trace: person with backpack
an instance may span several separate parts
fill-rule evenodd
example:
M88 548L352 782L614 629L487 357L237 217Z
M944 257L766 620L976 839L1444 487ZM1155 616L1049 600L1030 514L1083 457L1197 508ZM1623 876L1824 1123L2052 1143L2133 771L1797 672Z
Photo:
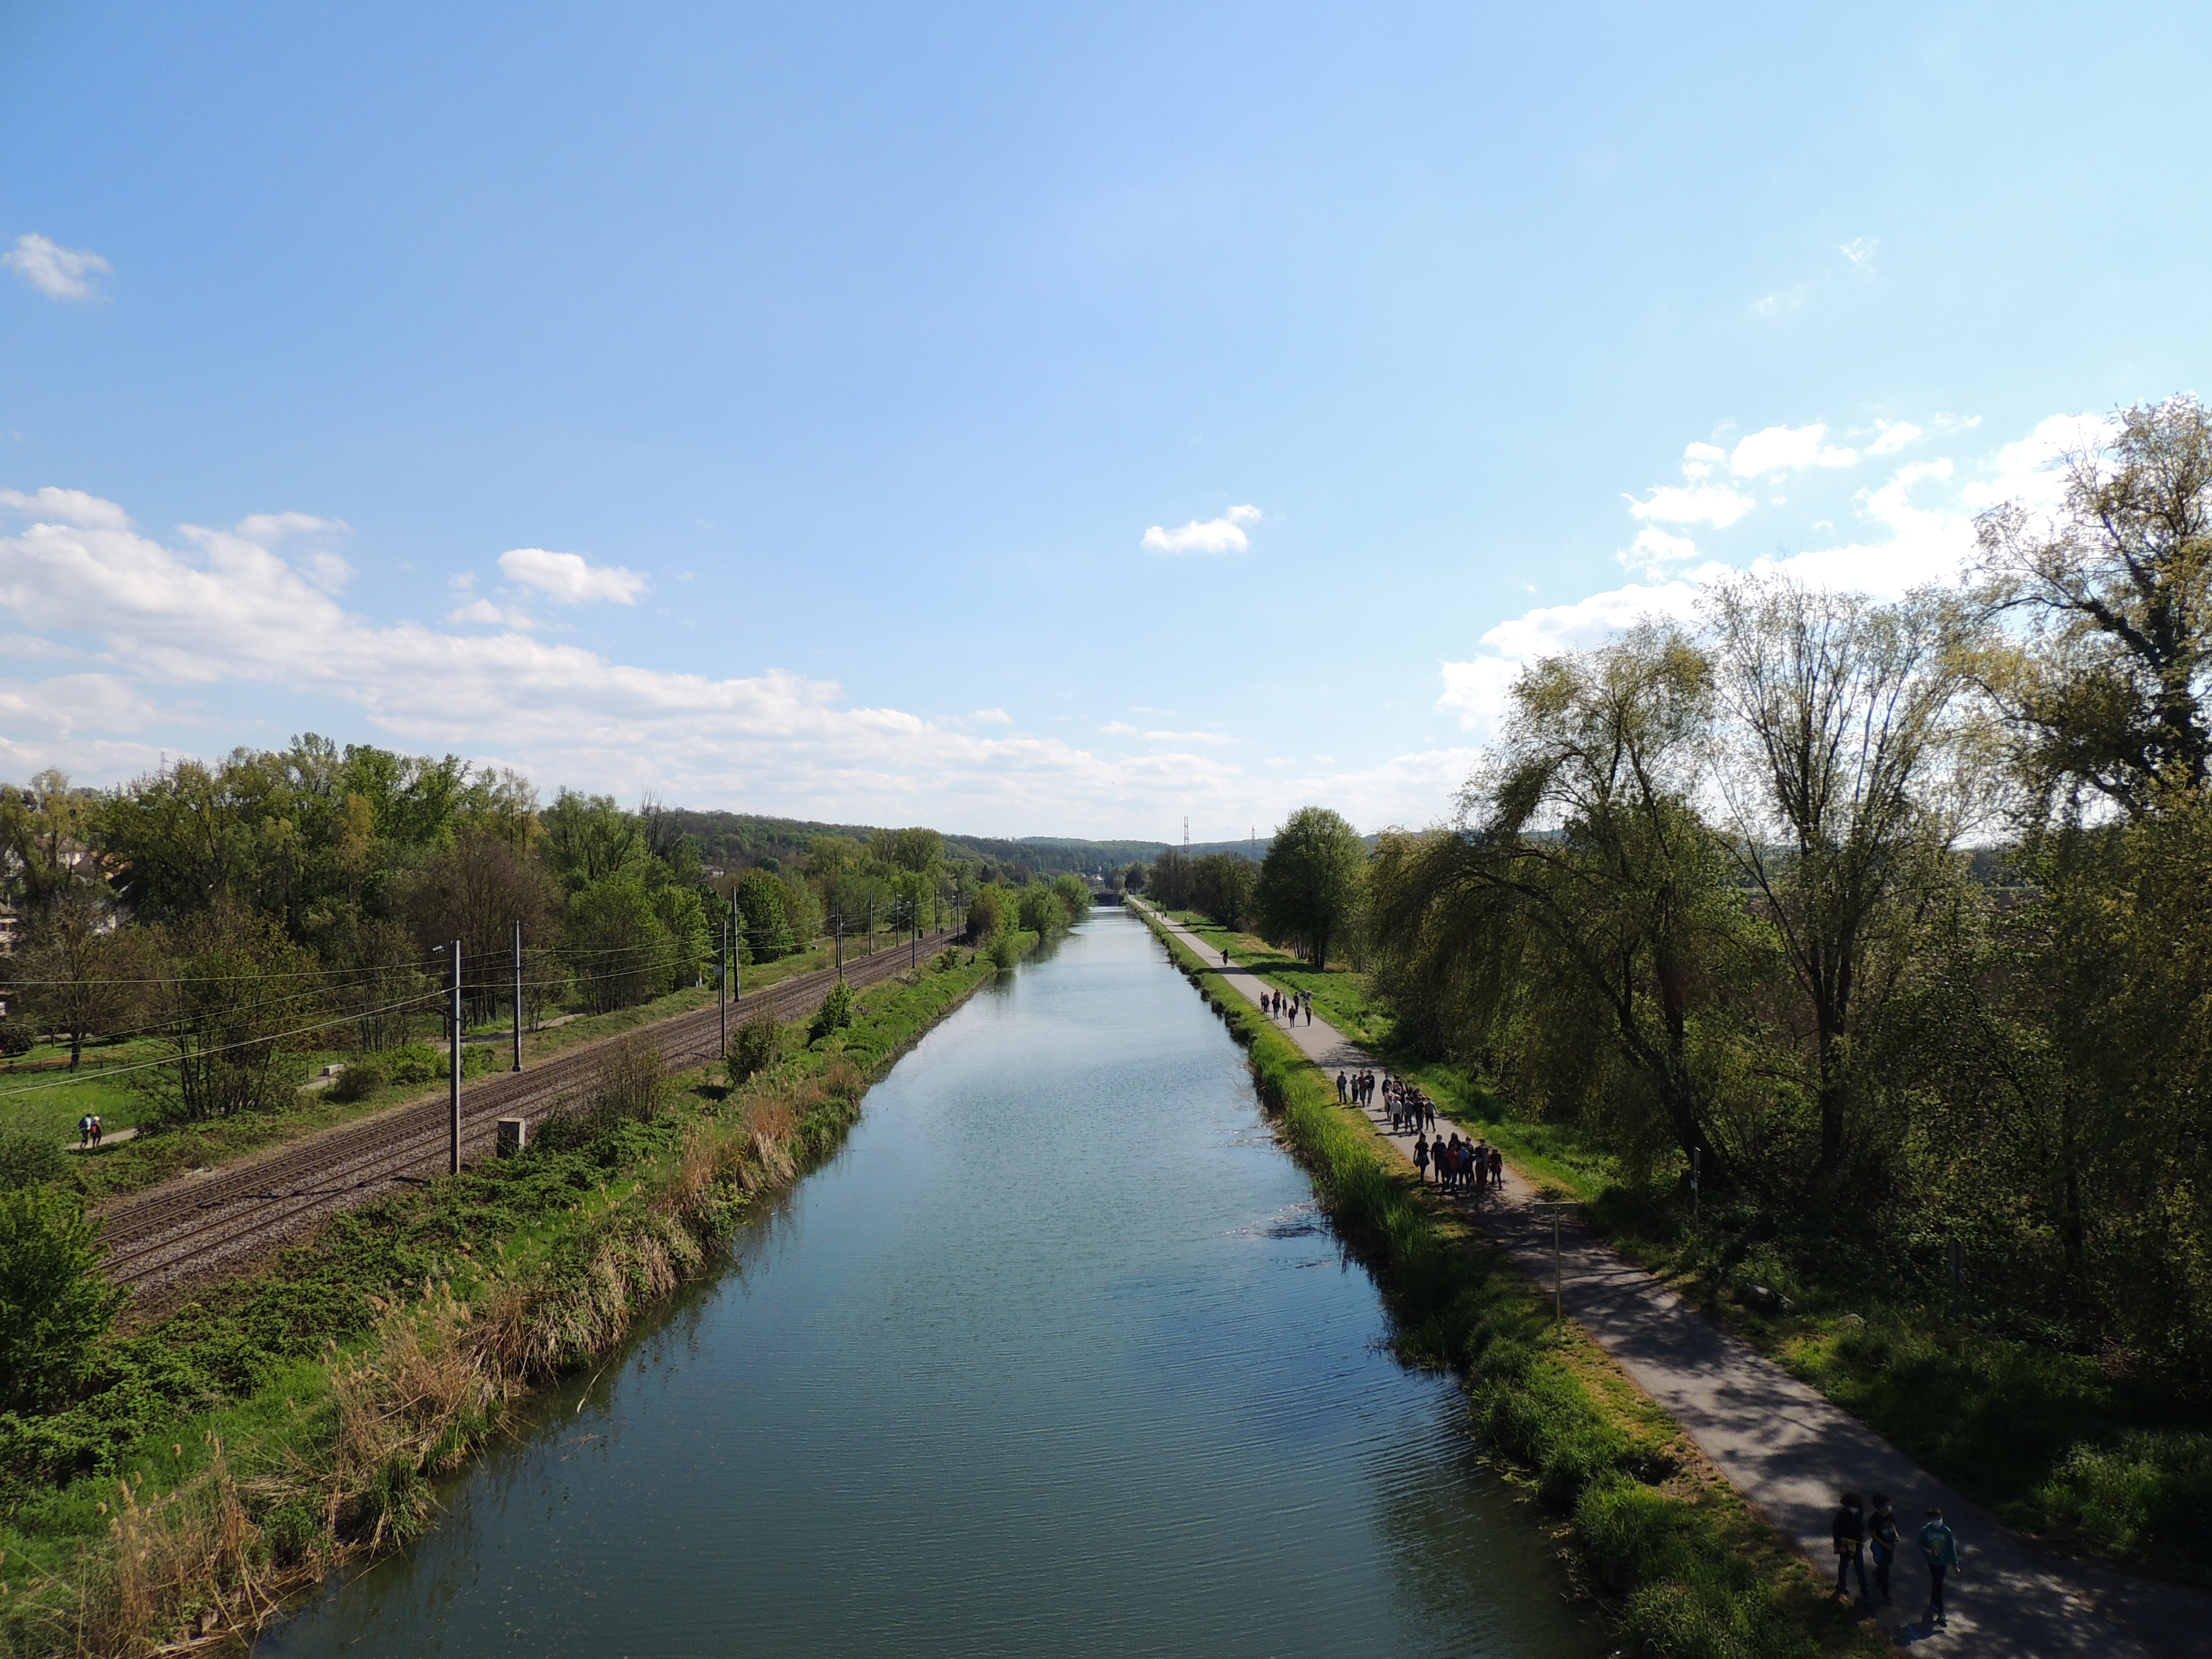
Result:
M1866 1523L1868 1547L1875 1562L1874 1582L1885 1606L1893 1605L1890 1574L1900 1534L1887 1495L1877 1492L1871 1497L1871 1510Z
M1841 1600L1845 1594L1847 1575L1852 1567L1856 1567L1861 1600L1870 1599L1863 1558L1865 1531L1862 1498L1854 1491L1843 1492L1839 1506L1832 1522L1832 1538L1838 1565L1838 1581L1831 1600Z
M78 1126L81 1149L89 1146L90 1141L92 1120L89 1114L81 1115Z
M1946 1574L1962 1572L1955 1536L1946 1522L1941 1508L1930 1505L1926 1510L1927 1519L1917 1539L1929 1575L1929 1601L1923 1616L1924 1623L1932 1617L1934 1626L1940 1629L1948 1624L1944 1596Z

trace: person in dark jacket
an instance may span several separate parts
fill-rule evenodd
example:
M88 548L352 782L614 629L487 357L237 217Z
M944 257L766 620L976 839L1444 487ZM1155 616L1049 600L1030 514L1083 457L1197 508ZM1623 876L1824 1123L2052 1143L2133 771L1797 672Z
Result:
M1893 1604L1891 1583L1891 1570L1899 1538L1899 1530L1892 1509L1891 1500L1886 1494L1875 1493L1871 1498L1871 1511L1866 1521L1868 1547L1874 1560L1874 1583L1886 1606Z
M1844 1491L1832 1523L1832 1535L1838 1564L1838 1580L1831 1600L1841 1600L1845 1594L1847 1575L1851 1568L1856 1567L1860 1599L1870 1599L1863 1558L1866 1532L1862 1498L1855 1491Z

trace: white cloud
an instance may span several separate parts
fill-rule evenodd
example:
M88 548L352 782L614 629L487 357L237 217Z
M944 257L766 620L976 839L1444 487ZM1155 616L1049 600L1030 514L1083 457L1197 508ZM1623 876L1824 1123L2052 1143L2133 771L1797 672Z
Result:
M1705 549L1647 522L1707 522L1723 531L1752 504L1716 486L1654 490L1649 501L1631 501L1631 515L1647 523L1620 559L1649 580L1599 592L1574 603L1538 608L1489 629L1470 659L1440 665L1443 690L1435 706L1470 730L1492 731L1509 706L1511 684L1526 664L1543 656L1592 647L1645 617L1689 619L1702 586L1743 569L1782 574L1811 585L1896 599L1917 586L1956 581L1974 554L1974 515L1999 501L2021 501L2033 510L2049 510L2065 488L2062 457L2108 440L2110 424L2091 416L2060 416L2041 421L2026 438L2002 447L1987 460L1964 467L1948 455L1899 465L1882 481L1859 489L1850 497L1859 532L1844 542L1736 562L1711 558L1692 564ZM1773 427L1741 441L1728 459L1733 472L1747 475L1843 465L1861 457L1826 444L1824 425ZM1865 454L1893 454L1926 435L1910 422L1877 423L1881 434ZM1722 453L1711 445L1691 445L1685 452L1685 468L1717 462ZM1938 416L1934 424L1952 434L1971 430L1978 422ZM1835 533L1835 523L1825 518L1808 522L1807 534Z
M1874 270L1874 260L1878 246L1878 240L1869 238L1858 238L1841 246L1838 250L1855 269L1870 275Z
M82 491L45 486L31 495L10 489L0 489L0 505L45 521L89 529L129 529L131 521L118 506Z
M454 623L466 625L488 625L528 632L534 630L538 625L534 618L518 610L504 608L487 599L479 599L448 613L446 620Z
M1725 486L1698 485L1687 487L1672 486L1654 488L1646 500L1630 498L1632 515L1641 520L1680 524L1706 524L1720 529L1733 525L1756 505L1755 501Z
M1618 556L1620 562L1628 568L1649 574L1661 574L1668 566L1682 564L1698 556L1697 544L1687 538L1674 536L1650 526L1638 532L1630 547Z
M0 257L0 264L15 271L25 283L49 297L62 300L88 300L100 296L93 279L112 270L107 259L89 251L67 249L40 234L33 233L19 235L12 250Z
M1145 729L1130 753L1113 756L1012 728L1002 709L942 721L894 708L854 706L834 683L776 668L735 678L626 663L525 630L523 619L465 590L452 594L457 623L378 623L353 611L278 552L238 532L187 528L172 546L138 532L112 504L74 498L71 524L42 522L0 538L0 625L78 654L62 676L0 685L0 776L58 764L88 781L111 781L152 767L157 741L174 754L198 744L217 755L240 740L276 743L335 703L385 743L517 766L556 783L844 822L928 822L986 833L1119 833L1171 821L1196 801L1235 821L1269 822L1316 793L1315 781L1230 763L1224 732ZM1361 813L1383 819L1433 816L1455 777L1390 798L1391 777L1425 778L1412 761L1347 777ZM39 659L27 649L9 658L20 674Z
M990 708L975 711L971 718L980 722L1012 725L1012 717L1002 708Z
M1772 426L1740 440L1729 458L1730 471L1740 477L1758 477L1768 472L1811 466L1832 467L1855 465L1859 458L1855 450L1826 445L1826 427L1820 422L1799 428Z
M503 552L497 561L500 569L511 580L535 587L561 603L576 605L602 600L632 605L650 587L647 575L619 566L595 565L583 555L526 547Z
M1802 307L1809 293L1809 284L1800 283L1789 289L1762 296L1753 302L1752 309L1759 314L1769 315L1787 310L1794 310Z
M1139 544L1151 550L1164 554L1243 552L1249 550L1249 540L1243 526L1259 523L1265 515L1254 505L1232 506L1223 516L1206 521L1193 521L1172 532L1157 525L1146 530Z

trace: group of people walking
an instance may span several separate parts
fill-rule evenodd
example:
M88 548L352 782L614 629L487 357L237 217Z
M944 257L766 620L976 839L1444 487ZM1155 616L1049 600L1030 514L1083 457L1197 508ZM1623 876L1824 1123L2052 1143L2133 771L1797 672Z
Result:
M1869 1601L1878 1592L1885 1606L1893 1604L1891 1571L1901 1540L1900 1528L1887 1494L1873 1494L1870 1510L1856 1491L1843 1492L1831 1528L1838 1572L1832 1601L1846 1595L1848 1576L1856 1569L1860 1599ZM1915 1540L1929 1574L1929 1597L1922 1620L1937 1628L1948 1624L1944 1592L1946 1577L1960 1571L1957 1540L1940 1507L1929 1506ZM1869 1591L1866 1558L1870 1553L1874 1559L1873 1592Z
M100 1116L95 1114L87 1114L81 1117L78 1126L81 1148L95 1148L100 1145L103 1132Z
M1480 1141L1463 1141L1455 1132L1447 1140L1440 1138L1431 1144L1425 1135L1416 1139L1413 1151L1413 1163L1425 1182L1427 1166L1433 1165L1438 1184L1448 1190L1468 1190L1480 1196L1483 1192L1503 1185L1504 1159L1498 1150Z
M1272 1017L1280 1018L1287 1016L1287 1024L1295 1026L1302 1012L1309 1027L1313 1022L1310 993L1294 991L1287 994L1271 989L1262 994L1261 1007Z
M1480 1140L1464 1140L1455 1130L1447 1137L1437 1134L1438 1121L1434 1101L1423 1091L1403 1080L1364 1071L1356 1073L1339 1073L1335 1079L1340 1103L1371 1110L1379 1096L1392 1135L1414 1134L1412 1158L1425 1183L1433 1168L1438 1184L1447 1189L1480 1193L1503 1185L1504 1159L1500 1151Z

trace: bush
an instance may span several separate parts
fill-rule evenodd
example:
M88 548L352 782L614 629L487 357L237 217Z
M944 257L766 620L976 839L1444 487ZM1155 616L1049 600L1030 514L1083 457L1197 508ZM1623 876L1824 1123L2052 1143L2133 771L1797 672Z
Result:
M732 1081L745 1079L771 1066L778 1057L781 1047L782 1028L771 1013L762 1013L741 1026L728 1060Z
M385 1065L378 1060L364 1059L349 1062L333 1082L327 1093L331 1099L345 1104L362 1101L390 1080Z
M854 1018L854 998L848 984L842 977L835 981L817 1012L810 1029L811 1040L818 1042L830 1034L850 1026Z
M2075 1448L2035 1497L2046 1512L2074 1526L2093 1545L2111 1553L2199 1562L2212 1555L2212 1437L2195 1431L2128 1432L2117 1445L2080 1444Z
M0 1057L13 1059L26 1054L35 1045L35 1034L28 1024L20 1020L0 1018Z
M611 1048L601 1060L586 1097L585 1116L592 1123L607 1125L624 1121L646 1121L658 1116L668 1103L671 1091L669 1073L656 1044L648 1037L633 1035Z
M0 1191L11 1191L46 1184L61 1179L67 1170L67 1158L59 1143L46 1135L11 1126L0 1128Z
M1019 952L1014 939L1002 933L993 939L986 953L996 969L1002 974L1011 972L1019 958Z
M446 1053L427 1042L410 1042L389 1052L381 1063L390 1083L401 1087L413 1086L444 1078L449 1063Z
M51 1188L0 1193L0 1409L34 1408L60 1395L82 1375L91 1348L106 1333L124 1294L102 1276L96 1224L85 1214L77 1196Z

